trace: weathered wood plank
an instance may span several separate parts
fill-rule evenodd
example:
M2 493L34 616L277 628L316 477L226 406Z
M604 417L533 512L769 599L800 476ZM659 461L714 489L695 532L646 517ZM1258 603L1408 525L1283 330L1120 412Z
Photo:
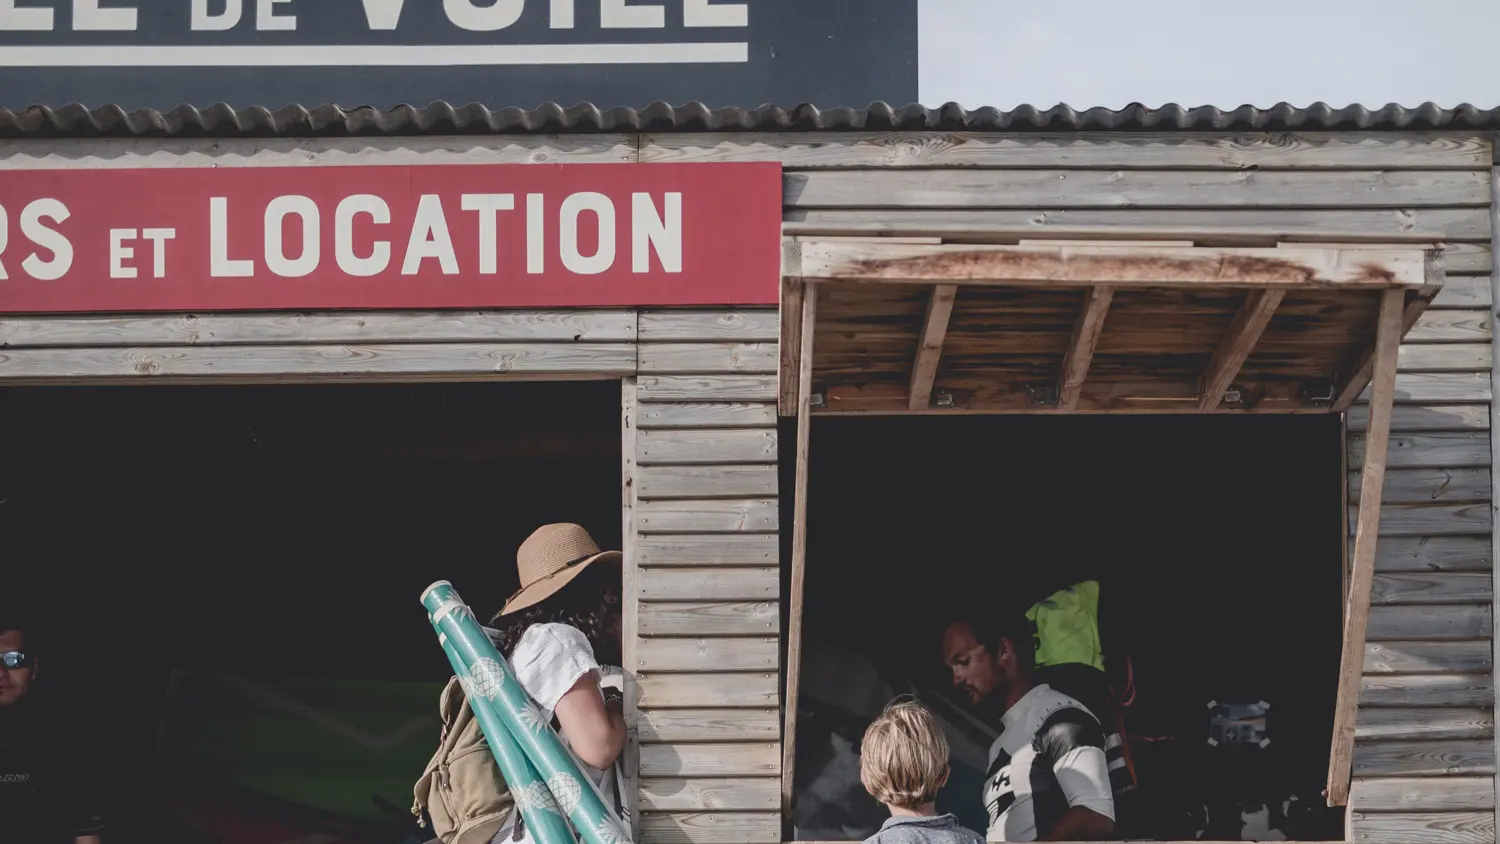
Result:
M1355 745L1354 760L1354 776L1442 776L1468 774L1495 774L1494 743L1480 740L1447 740L1415 742L1360 742Z
M1382 505L1379 528L1380 536L1416 536L1489 534L1492 524L1491 504L1486 502L1466 504L1402 504ZM1351 507L1348 512L1353 532L1353 520L1357 518L1359 508Z
M739 741L774 742L780 739L780 726L778 712L774 709L659 709L641 711L639 729L641 742L666 742L670 743Z
M778 568L673 567L642 570L639 578L640 598L644 601L759 601L779 599L780 575ZM1461 575L1410 575L1414 577L1457 577Z
M640 824L642 840L662 844L778 844L781 839L780 813L740 812L708 813L666 813L650 812L643 813Z
M1463 405L1398 405L1394 408L1391 426L1392 432L1489 430L1491 423L1488 405L1480 404ZM1348 412L1347 423L1350 432L1363 432L1368 428L1368 404L1354 404Z
M1072 237L1083 231L1095 230L1103 237L1120 237L1123 227L1150 234L1151 239L1177 237L1194 230L1241 231L1256 235L1255 242L1269 245L1296 239L1297 231L1321 239L1404 237L1432 231L1442 240L1487 242L1490 238L1489 214L1485 208L1295 209L1112 209L1098 208L1061 210L1040 205L1031 208L1007 210L829 209L790 209L783 213L783 234L796 236L841 235L937 236L947 238L996 238L990 242L1047 236L1047 232L1066 229Z
M779 562L779 546L776 534L762 534L666 535L641 537L637 545L637 558L642 568L680 566L776 566Z
M1493 649L1490 640L1468 640L1461 641L1367 642L1363 669L1366 674L1384 674L1405 673L1414 674L1487 673L1493 669Z
M1430 309L1423 313L1403 338L1404 344L1441 343L1488 343L1491 336L1491 328L1486 311L1466 310L1440 310Z
M785 173L783 197L787 208L954 208L993 209L1046 207L1085 208L1279 207L1481 207L1489 205L1489 172L1477 170L1449 171L1241 171L1237 172L1129 170L1089 171L1047 169L967 170L882 170L864 171L814 171Z
M1363 707L1404 706L1493 706L1495 698L1492 677L1487 674L1385 675L1367 674L1362 677L1360 703L1363 712Z
M490 344L456 343L346 346L238 346L138 348L0 349L0 383L91 383L120 380L157 381L232 379L270 379L274 380L393 379L450 376L467 380L550 375L580 377L625 376L636 366L634 344Z
M1490 372L1493 356L1490 344L1408 344L1401 346L1398 363L1401 372Z
M796 238L784 237L782 242L783 265L779 303L780 334L778 343L780 358L777 386L777 407L779 416L793 417L797 415L797 408L801 367L801 348L802 318L807 287L800 277L801 243Z
M1368 641L1401 640L1434 640L1485 639L1491 636L1491 608L1487 605L1457 605L1423 606L1408 605L1404 606L1379 606L1371 608Z
M637 443L637 460L644 465L660 464L681 465L709 465L739 463L761 463L774 464L777 459L778 432L773 428L754 429L660 430L644 430L639 433Z
M635 463L637 427L636 379L628 376L621 381L621 476L622 576L621 627L623 633L621 646L622 686L622 712L626 733L621 753L624 770L638 770L639 754L639 699L637 677L628 667L637 664L640 639L637 634L639 609L639 568L635 550L638 539L634 516L637 499L638 468ZM638 787L619 791L621 806L634 838L637 827L639 791Z
M739 343L712 342L708 343L641 343L640 348L639 371L643 373L669 373L680 374L703 373L776 373L779 362L779 354L775 342Z
M644 672L692 672L705 673L759 671L776 671L779 667L779 644L776 638L742 638L711 637L694 639L680 638L641 638L637 648L636 670Z
M779 336L779 317L775 308L768 309L702 310L693 309L647 310L640 311L638 328L641 342L699 343L704 342L777 343Z
M808 132L747 135L703 134L650 134L641 136L640 160L648 162L778 161L787 169L852 168L951 167L1122 169L1132 168L1245 170L1249 169L1404 168L1486 170L1490 164L1489 142L1478 136L1418 135L1260 133L1247 135L1180 133L1105 134Z
M641 467L638 473L638 494L643 498L656 499L679 498L762 498L778 495L778 476L776 465L745 466L703 465L651 465Z
M1381 813L1353 812L1349 819L1350 828L1354 831L1353 840L1357 842L1400 842L1404 844L1492 844L1495 840L1495 813L1491 811L1475 812L1433 812Z
M1399 403L1472 402L1489 401L1492 394L1491 380L1487 372L1402 372L1397 376L1395 401ZM1370 395L1367 387L1357 398L1361 401L1367 401Z
M1493 269L1493 257L1490 243L1468 243L1446 242L1443 247L1445 269L1451 282L1455 276L1489 274Z
M638 421L640 429L687 428L726 428L777 427L776 406L771 403L755 403L745 402L723 403L698 402L694 403L666 403L643 406L638 411Z
M1383 537L1377 547L1376 571L1489 571L1492 567L1493 552L1489 538L1473 536L1448 536L1444 537Z
M1461 777L1446 777L1438 784L1427 778L1373 778L1356 780L1353 785L1351 805L1357 812L1494 810L1495 805L1495 784L1491 778L1473 776Z
M637 529L642 534L665 533L728 533L745 532L756 533L777 531L780 503L775 499L676 499L672 500L641 500L636 509Z
M941 357L943 345L957 292L957 285L937 284L932 287L928 300L917 347L917 355L912 367L909 385L909 408L914 411L929 408L934 380Z
M1375 575L1371 602L1382 605L1490 603L1493 597L1492 575L1488 572L1415 572L1411 573L1384 573Z
M643 709L660 709L683 708L693 709L716 708L774 708L779 705L777 675L773 673L669 674L641 675L638 680L640 700L639 706ZM642 616L646 614L646 605L642 606Z
M779 780L773 776L768 777L712 779L656 778L641 781L641 808L646 811L776 811L780 808Z
M1485 739L1494 737L1494 715L1492 710L1480 708L1371 708L1360 712L1355 736L1361 741Z
M692 604L680 603L643 603L640 609L640 636L765 636L778 634L780 623L778 602L717 602Z
M1063 360L1058 381L1058 408L1066 410L1076 408L1113 298L1114 288L1107 285L1098 285L1087 291L1082 308L1075 320Z
M1493 296L1490 277L1486 275L1457 275L1450 268L1442 289L1429 307L1436 309L1487 309L1493 305Z
M1273 317L1285 294L1284 290L1253 290L1248 292L1217 347L1202 378L1202 396L1199 402L1199 410L1211 410L1219 406L1227 389L1240 370Z
M642 777L705 776L774 776L780 772L780 746L774 743L716 743L712 744L684 744L674 745L652 744L643 746L640 773Z
M305 313L256 313L38 317L0 317L0 347L131 347L221 345L303 345L495 342L633 342L636 338L636 316L629 310L576 310L572 311L400 311Z
M1492 482L1490 469L1486 468L1452 468L1430 467L1392 470L1387 473L1382 501L1392 504L1436 502L1487 501L1491 499ZM1351 504L1358 504L1361 472L1349 472L1348 491Z
M1105 285L1166 287L1345 288L1385 288L1395 285L1418 287L1426 282L1426 254L1420 249L1284 247L1280 248L1144 247L1122 245L1070 246L959 244L934 245L889 243L871 239L866 242L809 240L801 244L802 273L804 281L874 282L912 284L1002 284L1006 286Z
M638 398L641 402L726 401L756 402L775 400L777 387L776 375L648 375L638 378L640 392Z
M1488 432L1436 432L1434 433L1392 435L1388 445L1388 466L1392 468L1416 468L1433 467L1456 468L1488 467L1492 461ZM1349 468L1358 471L1364 464L1365 435L1351 435L1348 439Z

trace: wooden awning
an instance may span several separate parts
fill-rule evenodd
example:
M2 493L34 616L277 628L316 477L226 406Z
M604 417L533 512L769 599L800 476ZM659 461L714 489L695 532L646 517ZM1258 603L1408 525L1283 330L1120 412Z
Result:
M1381 292L1395 287L1404 291L1403 334L1413 324L1442 285L1441 238L1428 235L1393 240L1311 241L1316 233L1173 232L1063 231L1043 233L977 232L967 238L790 236L784 240L782 414L794 414L800 302L808 284L818 286L812 382L812 413L1324 412L1344 410L1367 388Z

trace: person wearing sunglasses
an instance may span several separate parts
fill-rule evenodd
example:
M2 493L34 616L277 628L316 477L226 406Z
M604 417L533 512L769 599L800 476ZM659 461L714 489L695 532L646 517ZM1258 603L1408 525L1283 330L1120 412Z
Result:
M17 844L102 844L103 817L78 805L78 784L60 762L58 735L49 729L34 689L40 663L30 646L33 638L20 622L0 616L0 841Z

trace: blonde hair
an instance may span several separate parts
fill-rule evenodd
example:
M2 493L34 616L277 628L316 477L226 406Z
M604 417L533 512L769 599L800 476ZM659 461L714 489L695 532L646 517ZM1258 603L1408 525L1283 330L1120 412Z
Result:
M865 731L861 747L860 778L865 789L882 804L913 810L934 801L940 788L946 783L949 775L949 746L944 734L930 710L916 700L898 698L887 705L882 713Z

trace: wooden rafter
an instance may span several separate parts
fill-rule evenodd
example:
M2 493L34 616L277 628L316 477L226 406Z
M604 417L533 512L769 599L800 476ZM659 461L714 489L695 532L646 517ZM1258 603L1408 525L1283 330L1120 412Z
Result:
M909 406L911 410L923 410L929 407L937 369L941 358L943 344L956 296L957 286L949 284L934 285L929 296L910 381Z
M1376 545L1379 528L1391 418L1393 408L1399 344L1402 335L1404 292L1397 287L1382 294L1373 362L1372 393L1356 525L1353 561L1350 571L1333 739L1327 782L1327 802L1331 807L1348 804L1355 730L1373 582Z
M805 285L800 320L800 374L798 382L792 550L788 603L787 652L782 745L783 749L781 795L783 820L791 819L794 779L797 714L800 684L801 639L807 542L807 500L813 346L817 306L817 289L815 285Z
M1250 290L1225 333L1202 378L1202 394L1198 409L1207 411L1216 408L1271 320L1286 291L1282 289Z
M795 238L782 238L782 251L779 324L778 413L783 416L793 416L797 413L798 377L801 370L799 355L801 348L802 307L804 286L800 276L800 244Z
M1068 410L1076 408L1114 293L1114 287L1102 285L1090 289L1074 326L1061 369L1058 387L1058 408Z

